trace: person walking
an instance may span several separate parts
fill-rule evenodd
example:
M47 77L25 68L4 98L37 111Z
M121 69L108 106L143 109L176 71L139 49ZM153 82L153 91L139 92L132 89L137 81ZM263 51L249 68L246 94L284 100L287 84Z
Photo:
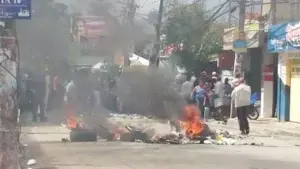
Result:
M249 107L250 103L251 92L251 88L250 86L246 84L244 79L240 79L239 83L238 84L234 89L232 92L231 97L234 103L237 113L238 120L239 122L239 127L242 135L247 135L249 134L249 125L247 115L247 108Z

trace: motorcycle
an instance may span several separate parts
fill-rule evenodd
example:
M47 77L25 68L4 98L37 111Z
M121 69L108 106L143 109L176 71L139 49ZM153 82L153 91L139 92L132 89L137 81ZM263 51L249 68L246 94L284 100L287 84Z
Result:
M260 106L260 104L256 104L256 102L258 98L258 97L257 93L255 93L251 95L250 102L249 110L248 114L248 118L251 120L256 120L258 119L260 115L260 110L259 112Z
M250 101L250 105L247 111L248 111L248 113L247 117L251 120L257 120L259 118L260 114L260 103L257 103L258 97L257 93L255 93L251 95ZM230 106L223 106L216 108L211 106L210 113L214 119L219 121L220 120L226 122L228 117L224 116L224 114L227 114L228 116L228 111L230 111Z

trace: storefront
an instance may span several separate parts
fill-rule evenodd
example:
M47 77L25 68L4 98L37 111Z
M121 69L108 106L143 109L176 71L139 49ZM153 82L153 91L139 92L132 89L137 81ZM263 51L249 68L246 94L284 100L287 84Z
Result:
M300 122L300 115L299 106L299 102L300 86L300 59L298 58L296 59L292 59L291 62L291 83L290 104L290 121Z
M271 53L278 53L279 56L278 61L278 71L277 100L277 113L279 121L287 121L300 122L300 112L298 107L299 101L298 101L300 93L300 22L293 22L290 23L275 25L269 28L268 39L268 51Z

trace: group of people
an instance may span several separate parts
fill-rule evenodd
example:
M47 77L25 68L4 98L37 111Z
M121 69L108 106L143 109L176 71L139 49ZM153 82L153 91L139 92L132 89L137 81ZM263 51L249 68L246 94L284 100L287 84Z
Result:
M240 127L242 134L249 134L249 125L247 117L248 110L246 109L250 106L251 88L245 82L245 80L241 78L236 78L231 85L229 81L228 77L223 82L221 77L215 72L212 73L211 76L206 73L208 72L202 71L198 77L186 75L186 81L182 83L181 87L180 92L183 98L190 104L196 104L200 111L200 115L203 120L207 121L210 116L217 113L220 118L226 122L230 115L230 109L232 100L236 109Z
M20 73L19 86L20 84L19 91L19 99L20 109L22 113L26 110L32 113L32 121L36 122L38 119L42 122L47 121L47 116L46 118L45 112L49 111L55 107L59 107L63 97L62 93L64 93L64 88L58 75L52 74L50 72L47 68L45 71L39 71L27 70Z
M197 104L199 108L201 113L201 117L206 120L209 118L209 113L211 108L217 107L221 107L229 104L227 103L228 98L224 97L231 93L231 87L226 78L225 83L222 83L221 77L218 76L216 72L213 72L211 76L208 75L207 72L203 71L197 79L194 75L192 76L187 75L186 81L182 84L180 92L187 102Z

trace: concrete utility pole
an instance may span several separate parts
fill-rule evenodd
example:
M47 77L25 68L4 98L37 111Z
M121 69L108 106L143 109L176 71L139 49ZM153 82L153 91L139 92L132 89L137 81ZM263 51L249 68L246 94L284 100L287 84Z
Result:
M244 29L245 21L245 12L246 0L239 0L239 9L240 7L239 14L239 23L238 27L239 31L238 39L242 40L246 40ZM240 75L243 77L244 77L245 72L244 74L243 60L246 53L244 52L236 52L235 59L234 68L234 72L235 76Z
M245 75L243 64L244 64L244 56L247 54L244 52L240 52L236 51L235 53L234 68L234 76L237 78L244 77ZM244 29L245 19L245 12L246 0L239 0L239 8L240 6L239 15L239 23L238 27L239 31L238 38L240 40L246 40ZM231 101L231 109L230 116L231 118L236 117L236 110L234 106L233 101Z
M126 27L129 38L125 41L124 54L124 67L128 67L130 65L129 61L130 55L131 57L134 52L134 29L135 31L134 21L136 10L138 6L136 5L135 0L128 0L127 7L126 13L127 11L125 22Z
M276 24L276 0L271 0L271 21L272 25Z
M162 16L163 14L164 0L160 0L159 10L158 19L157 17L156 34L156 39L155 44L153 49L152 54L150 58L150 65L148 66L153 67L158 67L159 65L159 55L161 43L160 37L161 35Z
M232 0L229 0L228 5L229 11L228 22L228 26L230 29L231 25L232 15L230 11L231 11L232 7Z

